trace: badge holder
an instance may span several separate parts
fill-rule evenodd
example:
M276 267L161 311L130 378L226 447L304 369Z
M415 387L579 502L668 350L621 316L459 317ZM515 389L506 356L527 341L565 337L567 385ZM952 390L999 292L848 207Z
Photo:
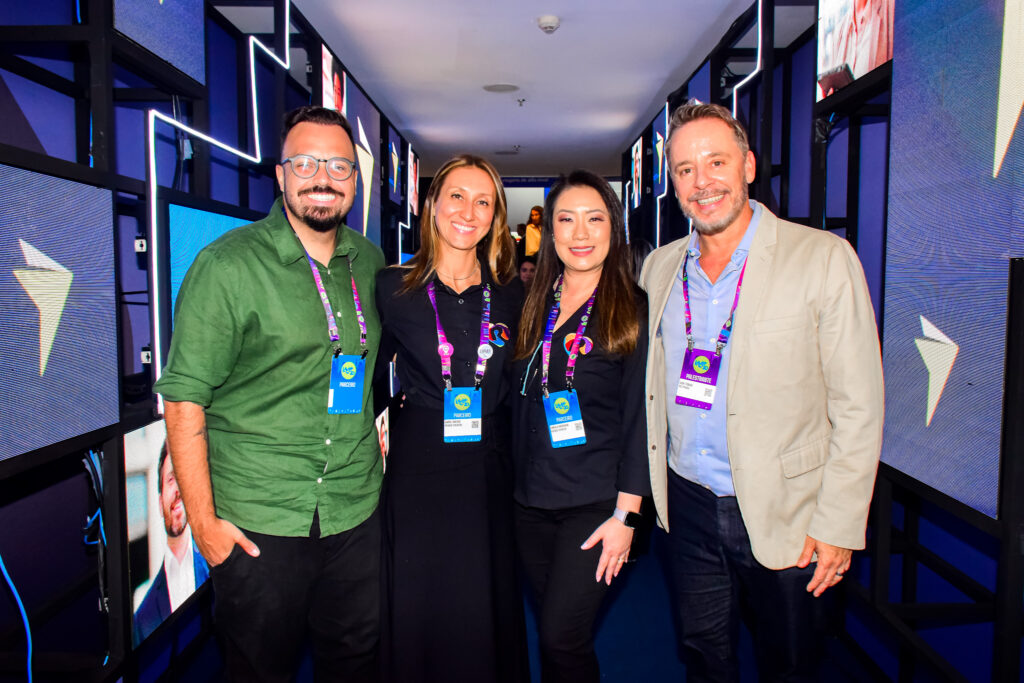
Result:
M482 392L479 388L471 387L449 387L444 391L444 414L443 418L444 442L448 443L459 442L479 442L482 438Z
M543 400L547 424L552 445L556 448L585 444L586 440L584 427L577 392L570 390L564 390L545 395Z
M691 347L686 351L675 400L676 404L707 410L711 409L717 389L717 383L720 367L721 355L713 351Z
M362 412L362 404L365 373L365 358L358 355L337 354L332 359L330 385L328 400L328 414L355 414Z

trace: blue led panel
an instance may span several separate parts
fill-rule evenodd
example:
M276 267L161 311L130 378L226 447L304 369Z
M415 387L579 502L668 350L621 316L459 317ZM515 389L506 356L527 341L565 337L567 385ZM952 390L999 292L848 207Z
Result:
M890 150L890 170L884 304L884 364L886 383L886 418L883 461L988 516L996 517L1001 440L1009 257L1024 255L1024 136L1019 119L1023 97L1020 52L1020 3L1013 17L1003 13L1015 5L1001 0L900 0L896 8Z
M118 31L201 84L205 84L205 63L204 0L114 0L114 27Z
M119 381L115 293L112 195L110 191L0 164L0 461L114 424L119 420Z

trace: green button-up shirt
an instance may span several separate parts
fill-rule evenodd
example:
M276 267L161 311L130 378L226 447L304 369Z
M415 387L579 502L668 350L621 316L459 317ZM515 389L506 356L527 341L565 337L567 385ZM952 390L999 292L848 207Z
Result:
M327 409L332 350L325 313L303 248L284 216L279 198L266 219L229 232L201 251L185 277L176 304L172 342L165 372L154 388L168 401L190 401L205 408L209 439L210 473L217 515L247 530L278 536L307 536L316 510L323 536L349 530L367 519L376 508L382 477L382 461L372 414L371 381L381 334L375 303L375 274L385 265L381 250L359 233L339 227L336 249L328 265L318 267L339 327L343 354L360 354L359 333L348 263L349 257L368 331L362 414L330 415Z

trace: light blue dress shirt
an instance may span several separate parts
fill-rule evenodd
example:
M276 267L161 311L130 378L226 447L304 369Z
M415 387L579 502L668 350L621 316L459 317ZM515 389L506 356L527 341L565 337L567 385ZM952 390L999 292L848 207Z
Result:
M675 399L687 344L685 332L685 314L681 271L676 275L659 328L665 352L669 454L669 465L676 474L709 489L719 496L735 496L729 461L726 434L726 409L731 343L723 349L715 398L710 411L677 404ZM761 205L750 201L754 212L743 238L716 282L712 283L699 264L700 251L697 231L691 233L686 262L692 330L695 347L714 351L721 330L730 314L735 297L737 284L762 212Z

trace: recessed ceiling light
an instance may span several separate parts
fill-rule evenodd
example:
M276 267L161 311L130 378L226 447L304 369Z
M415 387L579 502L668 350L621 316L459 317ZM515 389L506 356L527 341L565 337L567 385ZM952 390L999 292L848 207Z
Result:
M488 92L497 93L507 93L519 91L519 87L513 84L498 83L496 84L491 84L483 86L483 89Z

